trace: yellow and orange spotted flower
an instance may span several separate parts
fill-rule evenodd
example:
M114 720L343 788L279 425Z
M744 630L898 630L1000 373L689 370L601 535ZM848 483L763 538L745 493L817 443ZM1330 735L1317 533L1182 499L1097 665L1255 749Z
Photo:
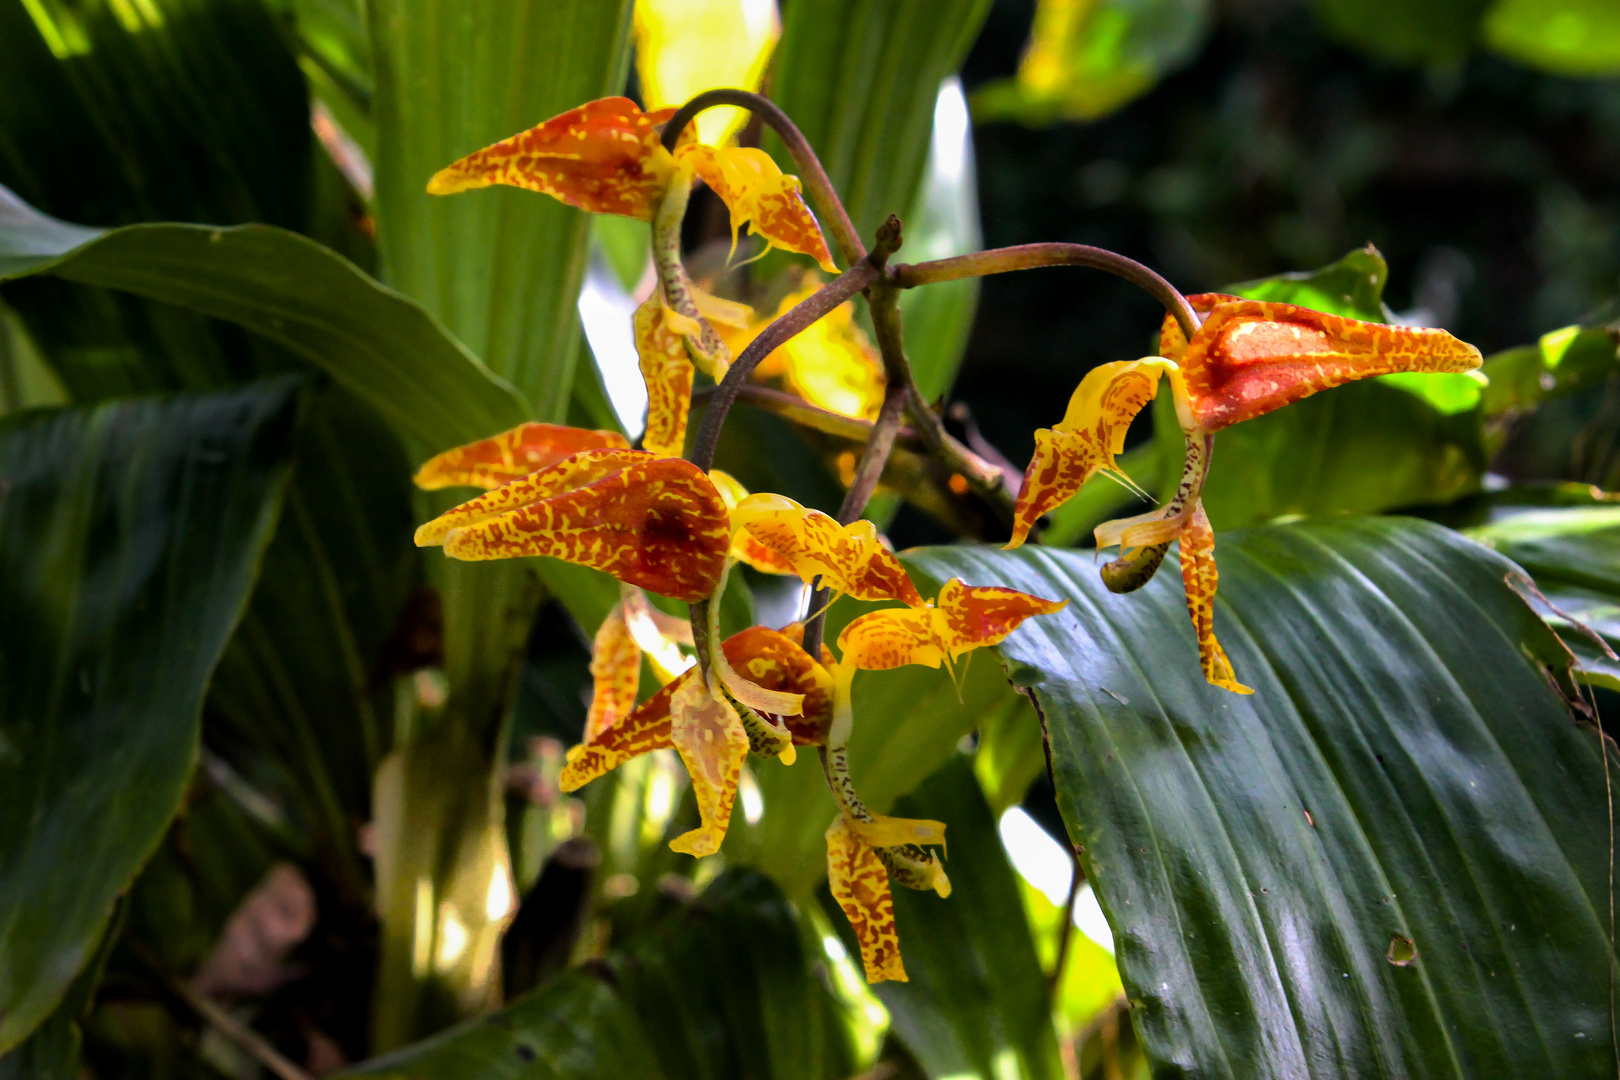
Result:
M696 142L689 126L671 154L659 143L663 124L674 115L674 108L644 114L629 98L613 97L589 102L469 155L436 173L428 185L429 194L446 195L500 183L542 192L586 211L624 215L651 223L668 188L675 183L689 184L695 175L709 184L729 207L734 230L746 223L771 246L809 255L830 272L836 272L824 236L801 195L799 180L785 174L761 151L732 147L715 148Z
M1022 544L1038 518L1068 499L1097 471L1113 471L1130 420L1154 397L1161 376L1168 378L1187 447L1178 490L1165 506L1137 517L1104 523L1094 533L1099 549L1120 545L1121 557L1104 567L1104 580L1112 591L1128 592L1149 580L1173 540L1180 539L1183 580L1205 680L1237 694L1253 692L1239 682L1213 630L1213 601L1217 585L1213 533L1200 501L1216 431L1350 381L1400 372L1431 373L1471 371L1481 363L1480 351L1440 329L1402 327L1364 322L1283 303L1245 300L1220 294L1200 294L1187 299L1204 320L1189 342L1172 316L1164 320L1158 357L1103 365L1087 375L1074 394L1062 424L1036 432L1037 447L1017 502L1011 548Z
M640 690L641 657L645 654L662 685L666 685L690 668L694 661L680 650L680 645L693 646L693 635L689 621L665 614L650 605L641 589L621 586L621 601L610 610L594 637L589 670L593 678L593 691L586 718L585 737L588 741L632 713Z
M961 655L973 649L998 644L1028 618L1058 612L1068 601L1050 601L1008 588L996 586L970 586L954 578L942 585L936 602L926 606L880 610L862 615L851 621L837 639L844 665L854 669L880 671L913 664L936 668L953 664Z
M709 598L719 585L732 537L725 506L709 478L689 462L636 450L606 449L580 452L451 509L416 530L417 546L443 545L446 555L468 561L543 555L603 570L625 583L688 602Z
M750 737L727 694L716 694L696 667L668 684L619 722L589 735L586 741L570 750L559 782L563 791L573 791L631 759L652 750L673 747L682 755L692 781L703 825L671 841L672 849L699 857L717 851L727 829L744 760L750 749ZM785 727L796 745L823 745L834 714L833 677L789 636L757 625L729 638L721 647L732 669L762 692L803 697L799 715L765 716L766 722Z
M527 423L495 436L438 454L424 463L413 479L416 486L424 490L436 490L453 486L469 486L493 489L528 475L582 451L604 449L629 449L629 442L617 432L583 429L543 423Z
M883 402L886 380L881 360L864 331L854 322L854 304L847 301L773 351L757 365L753 374L760 379L780 379L787 389L817 407L852 417L875 420ZM784 297L772 318L756 320L744 329L720 329L721 337L736 356L767 326L816 292L822 285L818 275L809 275L802 288Z
M860 519L845 527L827 514L805 508L793 500L777 494L754 494L744 499L730 512L733 529L746 534L776 556L807 584L819 576L824 588L862 600L898 600L914 607L924 603L896 556L881 541L872 522Z

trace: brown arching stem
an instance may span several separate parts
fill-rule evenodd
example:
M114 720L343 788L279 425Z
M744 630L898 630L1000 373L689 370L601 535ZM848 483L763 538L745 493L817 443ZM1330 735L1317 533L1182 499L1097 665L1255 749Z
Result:
M893 267L889 274L901 288L1048 266L1082 266L1105 271L1132 283L1156 298L1175 319L1188 340L1192 339L1201 321L1184 296L1164 278L1148 267L1127 257L1105 249L1074 243L1048 242L994 249L928 262Z
M849 266L854 267L866 258L867 252L829 178L809 142L783 110L764 95L734 88L721 88L700 93L681 106L664 127L661 137L665 149L672 151L680 134L695 116L709 108L726 105L748 109L779 136L794 161L801 181L813 207L821 216Z

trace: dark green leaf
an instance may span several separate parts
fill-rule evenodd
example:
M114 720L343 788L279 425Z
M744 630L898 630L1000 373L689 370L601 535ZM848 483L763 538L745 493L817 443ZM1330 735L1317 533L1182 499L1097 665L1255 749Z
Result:
M172 224L135 225L91 236L40 214L0 190L0 280L41 273L134 293L233 322L301 354L374 408L399 431L434 451L487 436L530 419L530 408L511 387L492 374L433 318L411 301L374 281L338 255L306 238L269 226L210 227Z
M931 1077L1061 1077L1046 980L1019 892L1020 883L1003 850L994 819L967 758L957 754L894 807L897 815L946 821L952 891L949 899L901 888L892 889L908 982L881 983L873 988L890 1012L892 1030ZM858 954L853 934L828 894L822 899L852 954Z
M425 187L432 174L461 157L587 101L621 91L626 77L631 0L539 5L517 0L374 0L370 7L376 86L374 112L378 133L376 205L386 280L436 315L499 375L511 381L533 402L539 419L560 423L565 418L580 336L576 306L588 247L589 215L534 192L499 186L448 197L427 196Z
M1481 370L1490 380L1482 396L1487 417L1508 419L1545 401L1585 390L1620 372L1620 359L1616 347L1617 330L1612 327L1568 326L1543 335L1537 344L1510 349L1487 358Z
M911 557L920 567L1072 600L1066 612L1029 622L1000 648L1005 662L1045 715L1062 814L1113 929L1136 1028L1163 1076L1596 1076L1612 1068L1604 769L1597 733L1577 722L1546 676L1568 662L1547 629L1503 581L1514 565L1440 527L1395 518L1269 528L1221 537L1217 629L1238 674L1257 693L1243 698L1207 686L1198 669L1179 578L1168 565L1146 589L1126 597L1107 593L1085 555L1047 550L934 549ZM1401 938L1416 943L1416 962L1401 967L1388 958Z
M1420 4L1404 0L1314 0L1315 11L1327 29L1335 36L1375 56L1411 63L1458 64L1478 40L1480 21L1492 0L1426 0Z
M199 716L205 684L245 604L259 559L270 536L285 480L297 407L295 384L286 381L213 395L150 399L13 417L0 424L0 582L6 590L5 649L0 652L0 785L9 793L0 806L0 956L0 1046L9 1049L48 1015L98 942L113 902L154 848L178 804L196 757Z

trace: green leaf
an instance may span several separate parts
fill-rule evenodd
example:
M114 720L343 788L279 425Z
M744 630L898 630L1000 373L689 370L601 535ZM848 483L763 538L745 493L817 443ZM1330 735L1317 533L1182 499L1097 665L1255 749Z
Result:
M1594 1076L1611 1069L1605 774L1597 732L1576 722L1547 678L1568 662L1547 629L1503 581L1514 565L1445 529L1402 519L1363 520L1259 529L1222 537L1216 627L1240 678L1257 692L1244 698L1208 686L1200 675L1178 575L1168 565L1144 590L1126 597L1107 593L1085 555L1047 550L934 549L911 558L937 576L952 573L1072 601L1064 613L1028 622L999 649L1016 682L1027 688L1045 719L1063 817L1112 926L1135 1025L1159 1073L1219 1076ZM1416 944L1415 962L1398 961L1406 940Z
M1466 374L1396 375L1357 382L1321 392L1291 406L1222 431L1216 441L1216 457L1202 496L1210 518L1218 530L1263 523L1280 517L1375 512L1415 505L1444 503L1477 490L1486 465L1479 380ZM1241 283L1222 291L1253 299L1285 302L1368 321L1388 321L1381 299L1388 270L1381 255L1369 246L1319 270ZM1180 476L1182 437L1167 394L1155 405L1156 441L1163 461L1176 465L1159 473L1161 493Z
M1535 345L1522 346L1487 357L1481 370L1490 381L1482 394L1486 417L1510 419L1548 400L1577 393L1596 385L1620 371L1620 354L1617 350L1617 329L1611 326L1589 327L1574 325L1545 333Z
M511 1077L581 1080L747 1077L816 1080L847 1076L855 1067L841 1051L832 998L816 978L805 950L806 940L793 911L776 887L760 875L733 871L720 876L694 903L674 910L602 961L569 973L490 1016L341 1074L421 1080L494 1080Z
M892 1031L931 1077L1061 1077L1047 985L1020 894L1020 882L1002 847L994 819L967 758L956 754L894 807L899 816L937 819L947 823L952 891L949 899L898 887L891 890L908 982L884 982L872 988L890 1012ZM859 955L853 933L827 893L822 900L852 955Z
M1574 76L1611 76L1620 73L1620 10L1606 0L1497 0L1486 15L1483 28L1486 41L1494 51L1555 74Z
M1404 0L1314 0L1314 10L1330 34L1372 55L1412 64L1457 65L1478 40L1481 19L1492 0L1426 0L1420 4Z
M1090 121L1112 113L1153 88L1161 78L1191 61L1205 41L1212 20L1209 0L1107 0L1078 4L1065 0L1042 0L1037 7L1031 40L1016 78L989 82L974 95L974 113L982 121L1012 119L1032 124L1046 124L1058 119Z
M564 421L581 336L576 308L588 245L589 215L537 193L501 186L442 198L425 194L430 176L461 157L590 100L622 91L627 72L631 0L587 0L538 6L521 0L376 0L369 6L376 89L373 112L378 132L376 208L386 281L420 301L495 371L525 393L543 421Z
M246 602L260 556L270 537L286 477L298 400L294 382L284 381L218 394L140 400L12 417L0 423L0 588L4 588L6 647L0 651L0 750L0 891L0 1049L9 1049L49 1014L96 946L114 902L156 845L174 812L196 759L200 708L206 682Z
M301 355L372 406L398 430L433 452L503 431L530 418L531 410L515 390L492 374L432 317L410 300L381 285L321 244L275 227L253 225L224 228L175 224L136 225L92 234L41 215L0 188L0 281L39 274L135 293L238 324Z

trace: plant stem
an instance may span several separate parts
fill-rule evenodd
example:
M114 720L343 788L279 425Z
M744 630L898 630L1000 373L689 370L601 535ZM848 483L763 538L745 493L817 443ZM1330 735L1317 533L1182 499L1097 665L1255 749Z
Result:
M838 195L813 149L798 128L782 109L763 95L739 89L722 88L706 91L692 98L679 109L665 126L661 138L665 149L673 152L679 135L696 115L713 106L730 105L748 109L776 132L799 169L800 179L814 207L825 223L849 266L853 268L866 258L867 253Z
M864 259L766 327L733 362L710 398L702 419L689 460L706 472L711 468L721 428L745 381L758 363L778 347L863 289L881 275L879 269Z
M891 273L892 280L901 288L1047 266L1074 265L1103 270L1132 283L1157 299L1176 320L1187 339L1191 340L1201 321L1184 296L1159 274L1135 260L1105 249L1073 243L1049 242L1001 248L917 264L895 266Z

